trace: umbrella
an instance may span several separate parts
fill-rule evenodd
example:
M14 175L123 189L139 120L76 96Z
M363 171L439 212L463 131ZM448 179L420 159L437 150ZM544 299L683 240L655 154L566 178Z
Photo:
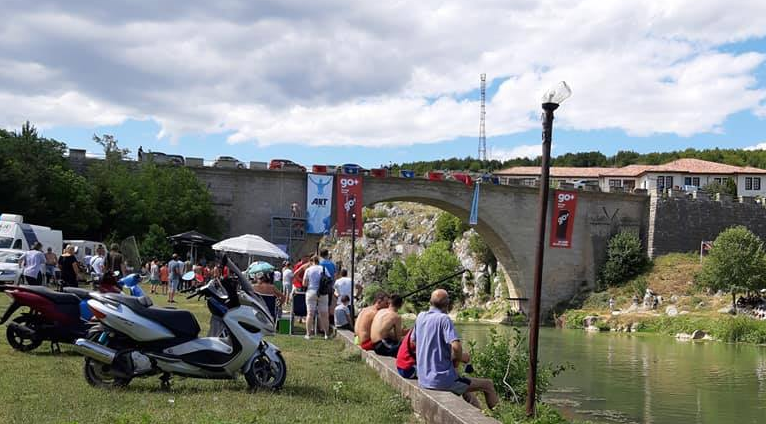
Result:
M254 278L255 274L259 272L263 272L265 273L273 271L276 268L270 264L266 262L261 261L257 261L250 264L247 269L246 273L250 278Z
M259 236L250 234L244 235L224 240L213 245L212 247L214 250L244 254L244 255L287 259L288 255L278 247Z

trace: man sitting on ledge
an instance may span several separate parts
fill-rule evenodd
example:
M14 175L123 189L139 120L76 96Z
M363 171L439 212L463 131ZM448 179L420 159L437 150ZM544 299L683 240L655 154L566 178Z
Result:
M371 340L374 346L375 353L382 356L396 357L403 336L402 319L398 312L403 303L403 299L398 295L391 295L388 308L379 310L374 317L371 326Z
M453 323L447 314L450 302L447 291L439 289L432 292L430 300L431 308L427 311L419 314L410 337L416 346L416 363L418 382L421 387L428 389L447 391L460 395L474 406L479 406L478 401L472 392L480 391L484 393L486 404L491 409L499 402L492 380L481 378L470 378L460 377L455 370L456 365L462 360L469 359L464 357L461 341L457 334Z
M356 337L356 341L363 350L374 350L374 344L371 339L371 332L372 322L377 312L382 309L387 308L389 303L388 294L381 292L375 295L374 301L372 306L369 306L361 310L356 320L354 332Z

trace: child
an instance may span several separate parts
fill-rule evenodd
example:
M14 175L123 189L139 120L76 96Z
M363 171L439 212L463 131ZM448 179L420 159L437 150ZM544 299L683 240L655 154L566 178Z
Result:
M165 295L167 294L168 286L169 271L168 268L167 263L163 263L161 268L160 268L161 294Z
M348 295L343 295L341 299L341 304L337 305L334 312L335 325L336 329L342 329L351 331L355 331L351 325L351 319L349 310L348 306L350 299Z

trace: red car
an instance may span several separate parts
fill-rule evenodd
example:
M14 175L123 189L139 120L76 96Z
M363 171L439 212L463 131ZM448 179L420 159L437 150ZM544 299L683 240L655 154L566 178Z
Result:
M300 172L307 172L305 167L290 160L282 159L273 159L269 164L268 169L273 170L295 171Z

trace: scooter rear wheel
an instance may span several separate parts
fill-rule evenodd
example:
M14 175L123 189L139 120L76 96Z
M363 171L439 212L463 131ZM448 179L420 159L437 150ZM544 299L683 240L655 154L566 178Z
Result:
M280 352L276 352L277 361L271 361L267 355L263 354L254 361L250 369L244 373L245 378L250 388L254 390L259 389L279 390L284 384L286 377L286 364Z
M28 336L23 334L11 326L8 326L6 330L6 337L11 347L17 351L26 352L33 350L40 346L43 341L38 335ZM36 324L35 320L32 316L26 315L22 315L13 319L14 323L28 327L35 330Z
M132 379L113 376L110 371L111 366L97 361L90 358L85 358L84 367L84 375L87 382L93 387L106 388L119 388L127 386Z

